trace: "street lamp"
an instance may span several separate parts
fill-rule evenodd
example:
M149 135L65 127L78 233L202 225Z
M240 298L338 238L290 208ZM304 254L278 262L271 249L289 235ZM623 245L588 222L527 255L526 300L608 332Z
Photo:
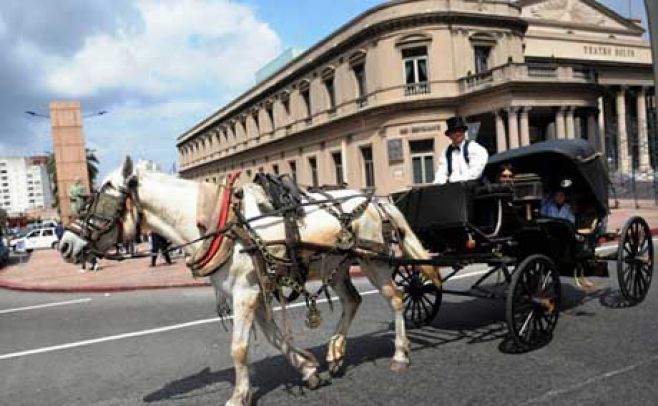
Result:
M83 113L82 118L87 118L91 117L104 115L108 113L109 112L105 110L101 110L96 112L84 114ZM25 111L25 113L31 116L36 117L46 118L50 119L50 115L48 115L32 111Z

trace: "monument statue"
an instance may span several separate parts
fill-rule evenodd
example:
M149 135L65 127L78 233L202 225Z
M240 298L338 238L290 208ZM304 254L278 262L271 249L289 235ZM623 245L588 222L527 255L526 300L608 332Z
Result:
M71 186L68 192L69 197L71 204L71 215L76 217L79 215L80 211L84 204L86 197L86 192L80 177L76 177L74 182Z

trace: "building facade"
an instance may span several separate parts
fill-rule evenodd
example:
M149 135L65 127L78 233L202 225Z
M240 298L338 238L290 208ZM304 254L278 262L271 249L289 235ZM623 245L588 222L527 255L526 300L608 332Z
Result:
M49 213L53 203L53 197L50 180L47 171L47 156L37 157L0 157L0 207L7 212L9 217L14 217L26 215L33 215L40 212Z
M651 171L655 147L655 100L650 45L641 38L644 32L638 21L624 18L593 0L522 0L518 2L495 0L398 0L385 3L358 16L264 80L180 136L177 141L181 177L215 182L231 171L242 170L245 181L259 171L290 173L303 185L347 183L351 188L375 188L379 195L432 181L440 153L449 141L444 135L447 117L463 114L471 124L468 134L494 153L548 139L587 138L607 157L611 169L622 173Z

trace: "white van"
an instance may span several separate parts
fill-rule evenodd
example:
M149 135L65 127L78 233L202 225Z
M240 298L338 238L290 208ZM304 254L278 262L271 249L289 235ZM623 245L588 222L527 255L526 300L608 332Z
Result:
M56 249L58 245L58 239L56 235L54 227L45 227L43 228L35 229L30 231L23 237L18 239L14 242L16 251L20 251L31 252L35 249L47 249L51 248Z

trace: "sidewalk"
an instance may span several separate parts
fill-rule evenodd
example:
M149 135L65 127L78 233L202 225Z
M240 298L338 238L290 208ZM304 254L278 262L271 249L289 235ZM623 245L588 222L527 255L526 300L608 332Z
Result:
M146 257L118 261L100 260L100 271L80 273L80 266L65 263L56 250L44 250L34 252L22 262L17 262L0 269L0 288L48 292L104 292L151 289L210 286L208 278L193 278L190 271L186 268L183 257L172 258L175 263L170 266L162 264L163 259L159 256L157 267L149 268L150 258ZM635 215L643 216L658 237L658 209L653 200L641 200L636 210L634 200L620 200L619 209L612 209L608 221L608 231L620 229L628 218ZM143 244L139 249L144 251L147 247Z
M174 265L165 265L162 257L158 257L157 267L149 268L150 258L146 257L137 258L121 261L99 260L100 271L91 272L89 264L86 272L82 273L80 266L66 263L56 250L39 250L34 252L22 262L17 262L0 269L0 288L48 292L107 292L133 290L190 287L210 286L208 278L193 278L185 265L183 257L173 258Z

